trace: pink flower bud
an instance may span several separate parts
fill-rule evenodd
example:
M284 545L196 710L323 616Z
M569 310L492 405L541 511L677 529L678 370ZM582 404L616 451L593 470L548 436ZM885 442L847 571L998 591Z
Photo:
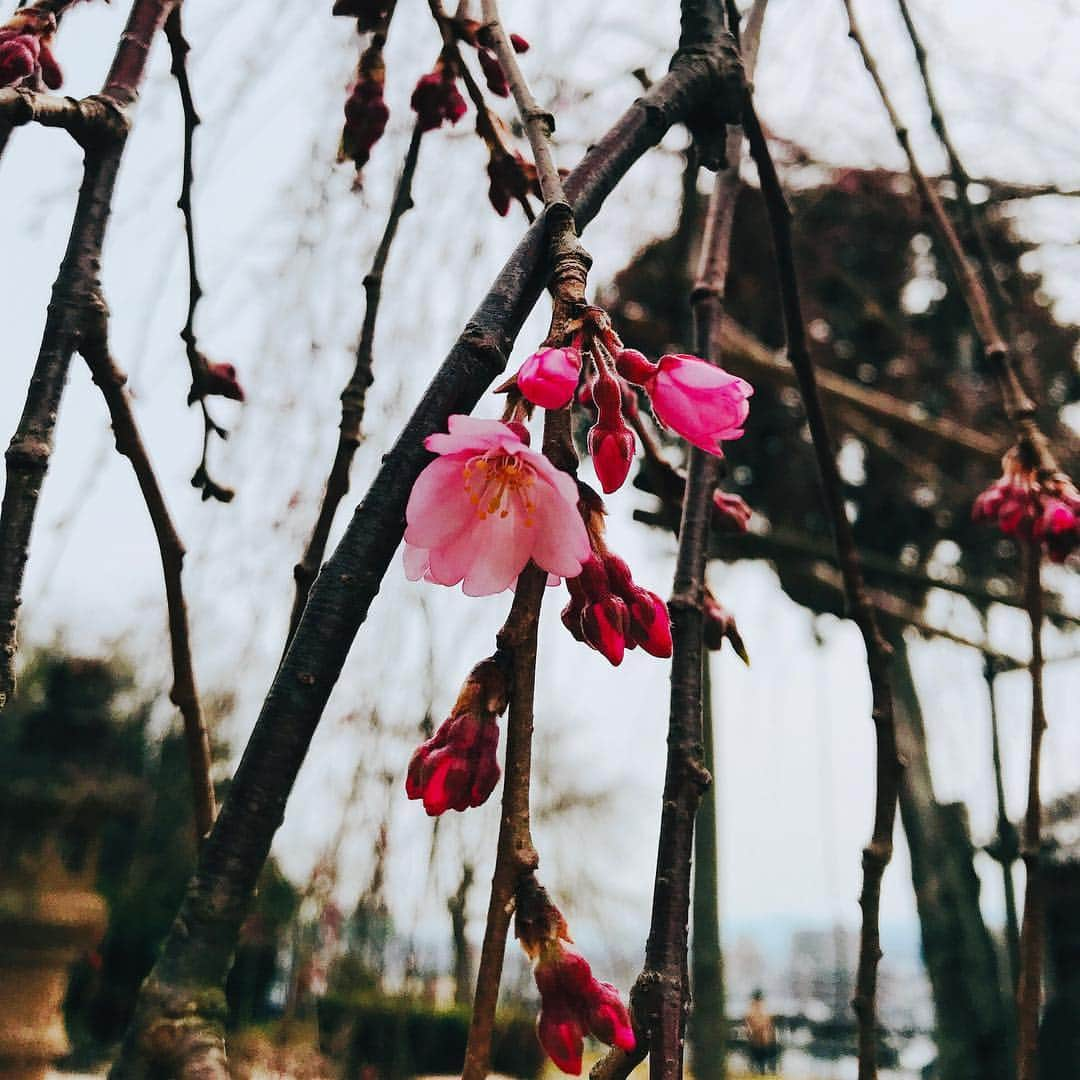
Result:
M467 808L481 805L489 797L501 774L496 755L499 732L495 719L482 719L470 713L462 713L452 716L442 724L432 737L418 747L410 760L406 781L406 792L409 799L421 799L428 816L437 816L449 809L463 811Z
M721 527L730 531L743 533L747 531L752 514L751 510L747 503L738 495L717 490L713 494L714 513L713 517L715 522Z
M552 1061L562 1072L576 1076L581 1075L585 1028L569 1006L560 1003L543 1006L537 1022L537 1035L541 1045Z
M669 354L661 357L656 372L643 385L650 398L657 419L694 445L716 456L722 456L721 441L739 438L749 411L748 399L754 391L749 383L697 357L685 354Z
M629 382L636 385L643 385L658 372L658 365L650 361L639 351L627 348L622 350L615 355L616 368L621 376Z
M581 619L582 632L587 643L602 654L614 666L619 666L623 659L629 627L629 615L625 602L617 597L609 596L604 599L588 606L584 609Z
M605 493L615 492L625 482L634 458L636 446L633 433L627 428L620 415L617 425L606 426L600 420L588 432L588 447L596 474Z
M504 72L495 54L489 50L481 47L478 51L478 59L490 91L498 96L505 97L509 96L509 86Z
M557 409L565 407L572 399L579 380L582 362L581 354L575 347L563 348L543 348L528 357L522 365L517 375L517 384L523 395L531 402L546 409Z
M422 131L432 130L441 126L445 120L455 125L467 111L467 105L459 91L453 77L445 70L433 71L423 76L418 80L411 97L411 106L417 114L418 123Z
M342 137L341 154L354 162L358 170L365 165L375 144L383 136L389 117L389 110L383 98L383 84L376 79L361 78L352 88L344 106L345 122Z
M530 47L530 43L520 35L515 33L510 33L509 39L513 48L516 53L521 54L528 52Z

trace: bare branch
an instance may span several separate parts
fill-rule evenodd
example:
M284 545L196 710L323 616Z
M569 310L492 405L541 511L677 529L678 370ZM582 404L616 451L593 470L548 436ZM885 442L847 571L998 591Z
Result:
M313 581L321 566L337 509L348 491L351 465L360 441L367 391L373 380L374 340L384 272L400 220L413 205L411 193L423 132L417 124L413 131L391 203L388 219L374 256L371 268L363 282L366 300L365 313L352 374L341 395L342 409L338 444L315 523L302 557L294 568L295 594L289 622L286 649L293 636Z
M71 359L94 312L94 302L98 293L101 252L116 176L126 140L128 122L124 113L134 102L143 77L151 41L177 0L136 0L100 97L118 119L104 140L88 144L85 169L68 244L54 287L39 353L21 417L6 455L7 478L0 518L0 709L13 690L17 615L33 520L52 450L55 422Z
M834 536L837 560L843 579L848 614L858 626L865 645L872 696L872 714L876 737L876 795L872 837L863 854L863 886L860 901L863 917L854 1005L858 1024L859 1080L873 1080L876 1076L877 1025L876 1012L877 964L881 955L879 917L881 879L892 854L892 840L902 765L897 752L889 674L889 648L880 632L874 612L865 595L860 561L844 504L843 489L806 336L791 237L790 212L763 132L749 94L744 112L744 128L758 172L772 232L788 345L788 355L796 372L817 461L826 510Z
M216 816L216 804L211 772L211 754L209 738L196 687L191 651L187 608L182 585L182 570L185 551L169 513L164 497L138 429L125 386L126 377L117 367L109 354L107 335L107 318L101 305L97 325L83 335L80 349L108 407L118 451L130 461L151 520L159 549L165 584L173 677L170 699L180 711L183 721L193 796L195 827L199 842L209 833Z

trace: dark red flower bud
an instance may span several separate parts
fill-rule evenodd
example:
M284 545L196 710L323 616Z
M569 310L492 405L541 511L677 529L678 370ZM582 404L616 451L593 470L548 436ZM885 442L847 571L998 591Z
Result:
M605 493L615 492L625 482L635 455L636 444L633 433L627 428L620 415L617 424L605 425L601 419L588 432L588 447L596 474Z
M209 363L206 368L205 373L201 381L204 395L211 395L222 396L233 400L244 401L245 397L243 390L238 381L236 369L231 363Z
M584 636L587 643L602 654L614 666L621 664L624 654L629 626L629 614L625 603L619 597L609 596L603 600L587 606L582 614L581 623Z
M515 33L510 33L509 39L513 48L516 53L521 54L526 53L530 47L530 43L520 35Z
M705 601L705 618L703 632L705 647L712 651L717 651L722 647L724 640L728 640L736 654L746 665L750 663L748 654L738 629L733 615L717 601L710 592L706 592Z
M39 62L42 80L49 89L56 90L61 87L63 80L62 71L49 45L43 42L40 49Z
M501 65L493 52L484 48L478 48L478 58L489 89L498 96L505 97L509 96L509 85Z
M717 490L713 494L714 514L714 522L722 528L732 531L743 533L747 531L752 514L751 510L747 503L738 495Z
M489 159L487 170L489 181L489 199L492 205L500 216L507 216L512 201L526 199L529 192L529 180L525 171L525 161L517 154L509 154L493 151Z
M6 39L0 42L0 86L14 86L35 72L40 51L40 46L36 37L26 34L9 34Z
M390 5L386 0L336 0L331 11L334 16L355 17L358 21L358 31L367 32L377 29L388 16Z
M362 78L352 88L344 106L345 120L341 144L341 156L354 162L358 171L369 161L372 148L384 133L389 117L389 110L384 101L382 83L373 79Z
M421 799L428 816L437 816L449 809L463 811L469 807L481 805L489 797L501 774L496 758L499 730L494 719L482 718L470 713L461 713L451 717L441 725L432 737L418 747L410 761L406 781L406 792L409 799Z
M456 81L445 69L431 72L419 78L411 98L411 106L417 114L418 123L422 131L432 130L441 126L445 120L455 125L467 111L466 102L457 88Z

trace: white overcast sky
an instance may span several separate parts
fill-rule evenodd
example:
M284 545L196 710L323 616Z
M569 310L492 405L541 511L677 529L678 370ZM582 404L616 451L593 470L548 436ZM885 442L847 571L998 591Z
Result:
M187 289L177 197L182 127L163 40L158 42L121 175L103 266L116 359L130 374L140 422L190 555L186 571L199 678L206 691L235 693L238 707L225 735L237 755L275 668L291 595L291 568L310 523L336 438L337 407L363 309L362 282L411 122L407 94L438 48L422 2L401 0L387 54L391 127L372 157L363 194L351 193L347 168L333 166L342 96L356 53L350 22L328 17L329 0L281 0L271 20L253 0L231 6L186 0L194 89L204 122L197 135L195 203L204 298L197 327L205 351L237 365L249 402L216 405L233 438L213 448L213 473L239 490L233 505L203 504L187 482L198 456L199 416L184 405L189 378L178 338ZM754 661L747 671L726 652L716 663L723 910L728 921L857 919L859 857L872 817L872 732L860 641L852 625L812 618L785 598L766 565L713 568L714 589L737 616ZM440 717L472 663L487 652L508 603L405 582L396 562L346 667L295 793L276 849L291 872L304 876L335 830L361 753L370 779L343 842L342 900L351 903L370 871L373 828L390 806L392 901L403 925L445 917L439 891L452 888L462 854L479 864L475 912L483 911L496 803L446 823L433 887L427 879L430 824L402 792L401 777L429 693ZM537 708L542 774L602 796L602 810L536 826L549 887L595 932L643 941L655 849L667 706L667 665L635 652L618 671L570 639L557 620L557 600L545 614ZM56 451L43 494L24 593L23 642L98 651L119 640L137 659L148 687L167 687L164 612L156 547L127 464L112 453L102 404L77 359L58 422ZM945 109L971 173L1079 186L1080 10L1075 3L960 0L945 6L914 0ZM415 193L387 271L365 441L354 464L354 494L362 493L395 432L522 230L519 218L498 219L486 204L483 156L470 133L471 118L424 141ZM661 75L676 36L677 5L505 1L504 18L534 43L522 64L540 99L560 116L559 161L569 166L635 96L634 67ZM766 124L833 164L903 164L845 31L840 0L772 0L755 83ZM18 131L0 164L0 433L15 429L81 172L78 150L57 131ZM968 801L976 839L986 840L994 824L986 707L977 655L951 645L915 647L940 797ZM609 279L641 245L670 229L677 211L681 131L631 173L588 234L596 284ZM1061 319L1079 320L1080 208L1048 199L1024 216ZM892 0L862 0L857 7L927 168L941 167ZM129 5L80 4L66 19L57 46L70 94L98 88ZM1047 673L1046 795L1077 787L1080 735L1074 725L1080 666L1060 663ZM646 586L669 591L674 543L631 522L640 494L627 489L610 499L612 543ZM1027 689L1021 673L1001 679L1008 794L1014 815L1023 807ZM902 841L884 888L883 919L908 922L915 912ZM996 645L1024 654L1024 620L996 613ZM971 615L942 600L934 614L975 633ZM542 306L522 335L518 357L541 337L547 315ZM985 872L987 908L996 919L1001 885ZM381 737L368 735L370 709L379 709Z

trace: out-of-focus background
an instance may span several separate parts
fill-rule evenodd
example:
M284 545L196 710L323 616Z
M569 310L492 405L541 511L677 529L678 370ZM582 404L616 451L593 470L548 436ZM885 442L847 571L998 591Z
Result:
M305 2L209 4L188 0L184 15L197 108L194 203L203 298L196 329L209 356L236 364L248 401L214 403L231 436L210 450L214 477L237 490L232 503L202 502L190 482L203 436L180 340L188 290L178 198L183 124L163 42L158 42L121 174L102 270L116 360L129 374L137 415L188 552L185 568L197 675L208 705L223 791L280 658L298 560L336 444L339 401L365 305L362 287L412 125L409 93L440 47L425 4L400 2L386 51L389 125L355 191L351 166L335 164L343 100L359 50L352 23ZM786 1076L853 1076L849 1006L859 913L860 858L873 815L873 735L860 636L839 612L797 395L735 354L727 365L758 386L745 441L729 446L729 480L757 511L751 540L719 546L710 585L738 622L752 665L723 649L712 658L719 894L729 1017L738 1020L758 987L782 1025ZM388 1075L448 1071L443 1058L410 1062L438 1016L448 1029L434 1043L453 1046L482 925L498 818L497 802L434 822L403 794L404 765L430 722L442 720L471 664L488 653L508 603L408 581L395 565L352 652L291 801L229 989L237 1026L320 1020L325 1055ZM4 733L36 731L34 777L61 766L98 791L100 860L88 877L110 906L105 942L78 962L67 1007L75 1064L98 1065L120 1036L132 994L177 904L193 858L182 747L167 693L171 675L157 547L128 465L114 453L103 403L77 361L64 399L22 597L22 689ZM905 165L835 3L771 2L755 79L756 100L792 193L812 336L823 366L1009 444L953 284L906 179ZM837 404L834 416L856 529L880 572L872 582L906 605L892 630L920 708L931 796L912 809L967 831L981 917L1009 981L1004 863L1022 893L1022 870L1001 852L986 662L992 660L1005 812L1015 822L1024 809L1029 703L1026 614L1015 606L1015 550L992 531L966 525L971 498L998 474L997 462ZM1080 6L1060 0L912 4L946 116L986 219L1001 283L1014 303L1016 339L1072 461L1077 462L1080 198L1037 191L1079 189ZM666 664L635 652L617 669L570 639L557 618L561 598L548 603L541 629L534 826L546 883L596 967L626 991L642 961L658 827L668 695ZM356 498L524 226L520 213L499 219L486 200L486 158L469 117L423 139L413 199L387 266L363 440L351 475ZM679 129L633 170L587 233L594 286L628 343L654 353L687 343L687 266L711 176L687 183L686 133ZM521 61L538 99L558 116L557 158L569 167L667 63L677 36L677 5L505 2L504 19L533 45ZM73 142L51 130L17 130L0 166L0 431L14 431L69 225L82 162ZM882 893L881 1008L893 1076L914 1077L935 1061L934 1010L904 829ZM1045 574L1057 618L1047 630L1045 798L1052 802L1080 791L1075 574L1054 567ZM947 174L904 27L892 2L866 0L856 6L926 171ZM761 208L752 190L741 200L730 311L768 350L783 345ZM652 494L629 486L608 499L610 540L642 584L666 596L676 547ZM56 47L69 95L98 88L128 11L88 2L66 15ZM504 1071L529 1076L541 1065L528 1020L532 988L523 958L510 957ZM523 330L513 367L545 334L544 303ZM1075 810L1061 801L1054 811L1066 838ZM285 1072L324 1068L315 1058Z

